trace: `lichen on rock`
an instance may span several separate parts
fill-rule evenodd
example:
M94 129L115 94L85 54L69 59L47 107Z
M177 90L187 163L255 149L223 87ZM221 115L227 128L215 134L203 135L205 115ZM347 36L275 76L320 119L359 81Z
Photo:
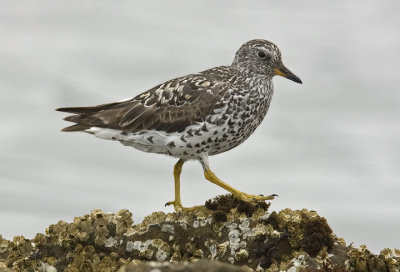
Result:
M334 235L325 218L321 217L314 211L285 209L278 212L268 212L269 204L262 202L247 203L237 200L230 195L224 195L208 201L204 206L189 213L171 213L155 212L148 216L139 224L133 225L132 214L126 209L113 214L94 209L90 214L75 218L72 223L61 221L48 227L45 234L38 234L30 240L18 235L11 242L0 237L0 271L69 271L150 271L154 266L160 271L175 271L174 269L187 269L182 271L201 271L199 267L221 267L235 271L241 271L399 271L400 251L385 249L378 255L374 255L364 247L356 248L346 245L344 241ZM199 266L194 265L199 261Z

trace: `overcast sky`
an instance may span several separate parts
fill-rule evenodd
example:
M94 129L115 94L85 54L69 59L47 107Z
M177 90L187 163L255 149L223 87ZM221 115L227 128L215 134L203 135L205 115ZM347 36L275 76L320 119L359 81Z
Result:
M285 65L303 80L303 86L281 78L274 78L275 92L268 115L256 132L242 145L226 153L210 158L210 166L219 177L233 186L248 193L280 194L272 203L271 210L309 208L326 217L337 235L356 245L365 244L375 252L386 247L400 247L400 109L399 66L400 60L399 1L303 1L70 1L19 1L5 0L0 10L0 197L0 234L10 239L15 235L24 235L29 238L59 220L69 221L96 208L113 213L125 208L132 211L136 224L153 211L171 212L172 208L163 205L174 197L172 170L176 159L160 155L144 153L111 141L105 141L83 133L61 133L60 129L68 125L54 108L65 106L85 106L111 102L134 96L166 80L212 67L231 63L237 49L246 41L256 38L270 39L280 47ZM182 197L185 206L201 204L207 199L226 192L204 180L200 163L191 162L184 165L182 177Z

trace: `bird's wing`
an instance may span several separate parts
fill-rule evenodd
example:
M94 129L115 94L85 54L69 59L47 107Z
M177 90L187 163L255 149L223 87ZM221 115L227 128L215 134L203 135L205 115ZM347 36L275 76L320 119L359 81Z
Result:
M194 74L171 80L157 86L129 100L125 101L89 107L61 108L57 110L76 114L71 116L66 117L65 120L75 122L76 125L63 129L63 131L80 131L85 130L91 127L97 127L119 129L125 132L138 132L142 130L149 130L153 129L169 132L178 132L182 131L191 124L202 121L215 109L219 107L221 99L228 88L226 82L219 79L209 73L204 73Z

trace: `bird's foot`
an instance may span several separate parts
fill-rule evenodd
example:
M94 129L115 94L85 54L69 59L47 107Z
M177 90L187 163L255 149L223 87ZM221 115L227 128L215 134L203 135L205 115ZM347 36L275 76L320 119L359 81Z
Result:
M170 201L165 204L165 207L171 205L173 205L175 210L177 213L186 212L190 212L195 210L203 206L184 207L183 207L181 203L176 201Z
M270 200L274 199L274 198L279 195L273 194L268 196L258 195L251 195L240 191L234 188L221 180L209 169L207 165L205 167L204 174L206 179L219 186L233 194L235 198L246 202L261 201Z
M236 198L241 200L247 202L259 201L272 200L276 197L278 197L278 195L277 194L273 194L268 196L258 195L252 195L245 193L241 192L233 195L236 197Z

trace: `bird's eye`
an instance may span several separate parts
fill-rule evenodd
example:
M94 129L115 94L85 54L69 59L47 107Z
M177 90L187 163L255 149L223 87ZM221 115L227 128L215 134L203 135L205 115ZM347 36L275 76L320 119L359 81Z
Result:
M268 57L265 52L261 51L260 50L257 54L259 58L264 59L268 59Z

